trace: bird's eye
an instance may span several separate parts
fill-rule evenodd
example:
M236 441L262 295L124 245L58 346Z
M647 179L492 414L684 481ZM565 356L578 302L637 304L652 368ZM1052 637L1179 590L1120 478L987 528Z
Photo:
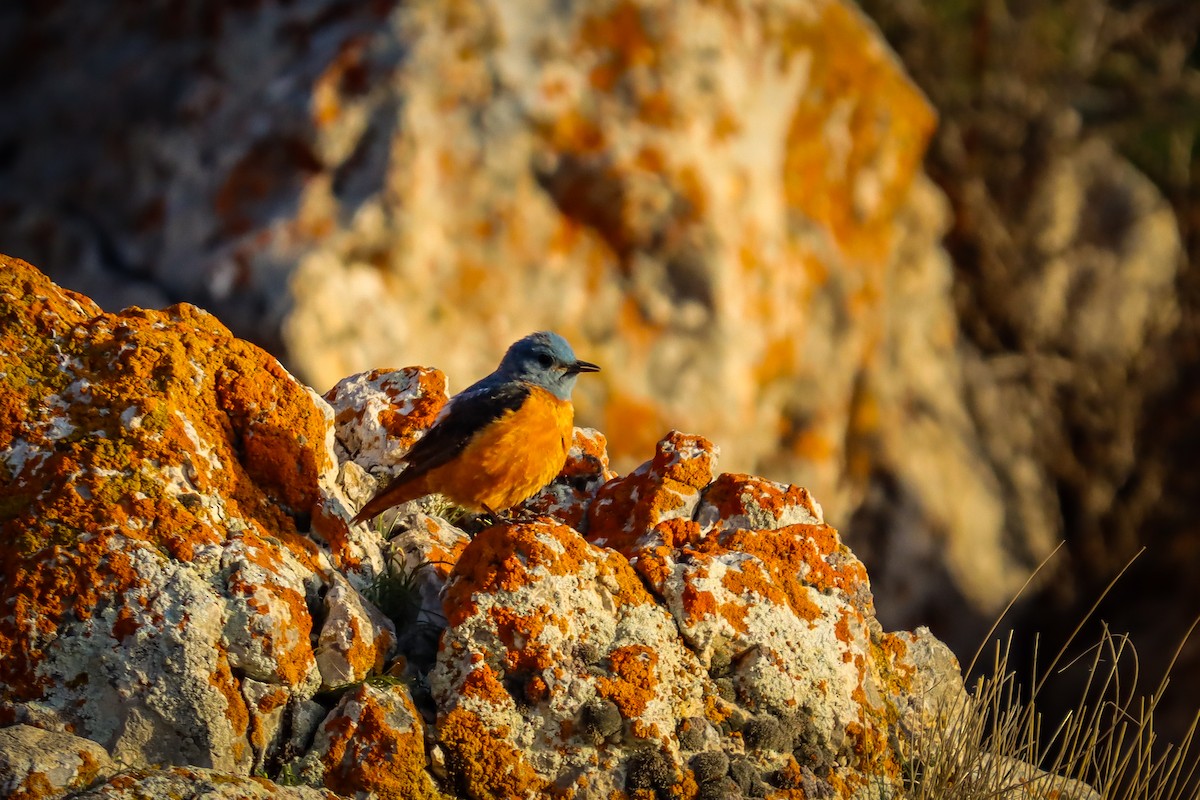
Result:
M554 362L553 357L547 353L543 353L538 355L538 364L544 368L548 368L552 366Z

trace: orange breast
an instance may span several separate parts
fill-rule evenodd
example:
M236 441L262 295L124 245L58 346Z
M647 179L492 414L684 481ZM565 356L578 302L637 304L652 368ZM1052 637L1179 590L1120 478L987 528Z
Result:
M497 511L508 509L530 497L550 482L562 469L571 440L573 427L573 408L570 402L560 400L546 390L535 387L519 409L506 413L478 434L456 459L428 473L425 483L428 490L442 493L459 505L479 512L485 506Z

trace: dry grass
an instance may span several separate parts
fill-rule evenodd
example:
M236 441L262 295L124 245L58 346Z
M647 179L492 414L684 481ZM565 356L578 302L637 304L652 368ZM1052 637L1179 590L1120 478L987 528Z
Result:
M1044 669L1036 670L1027 685L1021 685L1011 665L1012 637L992 643L990 666L953 708L942 709L948 724L935 726L911 743L905 796L914 800L966 800L1034 798L1049 800L1100 798L1107 800L1179 800L1200 796L1200 753L1193 747L1200 711L1179 743L1161 743L1155 733L1155 716L1169 682L1170 667L1150 695L1139 695L1138 657L1127 637L1104 628L1098 642L1068 662L1064 656L1099 603L1099 598L1068 640ZM1083 671L1082 689L1073 710L1059 721L1049 722L1039 710L1050 676L1072 671ZM1170 665L1176 661L1182 641Z

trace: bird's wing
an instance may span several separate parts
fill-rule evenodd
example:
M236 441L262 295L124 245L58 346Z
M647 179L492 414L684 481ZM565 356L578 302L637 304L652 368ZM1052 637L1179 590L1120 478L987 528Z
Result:
M506 413L520 408L530 393L529 385L518 382L508 382L492 386L476 385L452 398L448 408L422 438L417 441L405 456L406 468L369 502L355 517L355 522L385 510L387 506L377 509L377 501L388 495L392 495L401 487L420 479L432 470L451 461L465 449L475 435Z
M530 387L523 383L512 382L498 385L494 388L463 393L453 398L450 411L416 442L404 459L407 465L400 477L413 473L414 478L448 462L464 450L474 436L488 425L508 412L518 410L530 394Z

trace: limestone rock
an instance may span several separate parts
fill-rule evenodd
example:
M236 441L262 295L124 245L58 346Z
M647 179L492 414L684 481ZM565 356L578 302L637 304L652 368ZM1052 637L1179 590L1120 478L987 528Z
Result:
M380 660L390 634L378 616L359 614L353 631L343 630L338 592L353 594L346 581L368 581L384 557L377 537L348 525L349 508L336 481L332 416L329 409L263 351L233 336L210 315L187 305L106 315L87 299L59 289L25 262L0 257L0 370L5 386L0 407L0 525L3 529L0 635L0 718L92 738L126 765L191 764L245 775L293 739L292 721L323 683L314 648L353 664L356 677ZM325 620L318 596L332 586Z
M116 767L102 747L95 743L70 734L47 731L25 725L0 728L0 794L11 800L49 800L85 789L116 771Z
M719 474L717 446L702 436L672 430L658 442L652 458L626 476L611 476L602 435L579 429L564 472L512 522L435 515L429 500L399 510L383 535L348 523L350 501L342 483L355 457L362 476L430 424L441 391L434 372L422 369L347 378L331 396L337 412L264 355L192 307L104 314L85 298L62 291L24 262L5 260L0 285L1 460L10 480L0 484L1 617L0 719L42 729L8 728L27 738L50 736L56 749L80 746L64 732L85 736L130 768L79 796L97 798L197 794L307 798L331 795L245 777L252 772L344 793L399 798L572 796L580 800L615 796L756 797L795 793L834 800L868 800L901 790L906 737L955 732L951 711L967 702L957 662L927 631L886 633L879 623L866 571L805 489L741 473ZM55 787L102 773L69 761ZM18 764L17 786L36 772Z
M329 791L310 787L282 785L260 777L241 777L214 770L195 767L176 766L122 771L98 787L72 796L73 800L143 800L147 798L202 797L206 800L340 800L341 796Z
M338 458L342 461L352 461L373 474L386 474L399 469L407 452L432 424L448 399L445 376L437 370L416 367L395 371L379 369L345 378L326 393L324 398L334 410Z
M431 800L441 797L427 772L423 725L404 686L398 683L378 686L363 684L348 692L320 726L312 747L295 769L306 781L320 783L344 796L371 792L373 797L413 800Z
M541 522L490 527L476 536L457 562L445 599L449 627L429 683L438 706L438 739L447 754L447 766L460 789L470 796L538 797L552 787L575 790L577 796L602 797L636 784L638 754L646 750L662 754L664 779L675 784L682 762L674 732L684 718L704 718L707 704L719 702L698 661L680 640L670 616L645 590L628 562L616 552L590 546L579 533L558 523ZM596 734L588 728L587 707L610 702L617 713L611 729L601 728L615 746L597 747Z
M427 672L436 657L441 633L447 625L441 597L450 573L470 540L465 532L440 518L416 511L413 515L399 517L394 524L392 536L387 545L388 571L379 586L391 586L389 580L398 584L385 595L383 589L375 593L376 600L396 623L400 637L399 649L422 672Z
M328 590L324 598L325 614L314 656L321 678L322 688L332 688L362 681L370 675L379 673L395 644L396 637L393 623L368 601L341 575L334 573Z
M523 504L523 508L530 513L548 515L581 532L586 532L587 513L598 489L617 475L610 469L607 448L607 438L596 429L575 427L572 444L568 452L566 462L559 476L546 487Z
M672 431L656 447L655 457L625 476L617 478L601 486L589 510L588 533L592 543L613 548L630 557L648 542L648 537L670 544L675 537L698 533L697 526L692 520L703 490L713 478L719 448L703 437Z

